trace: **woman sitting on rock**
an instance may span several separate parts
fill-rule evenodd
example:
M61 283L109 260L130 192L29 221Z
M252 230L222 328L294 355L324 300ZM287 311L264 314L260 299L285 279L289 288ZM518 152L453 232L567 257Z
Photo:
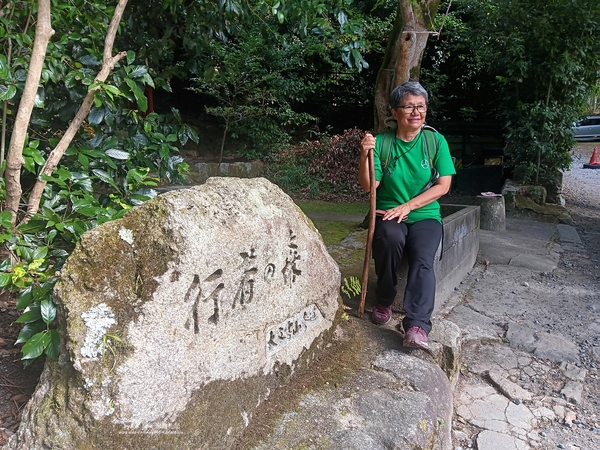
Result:
M393 90L390 97L391 113L397 125L395 132L382 133L375 138L367 133L361 142L359 181L365 191L370 191L370 180L367 160L369 151L374 150L375 185L377 189L376 220L372 249L377 277L376 304L372 312L372 321L377 324L386 324L391 319L393 302L397 292L397 270L405 252L409 266L406 288L404 294L404 309L406 313L402 323L405 334L403 342L404 347L428 349L428 335L432 328L431 317L434 307L436 281L434 271L434 260L442 235L442 221L438 199L450 191L451 177L455 172L447 142L441 134L424 127L427 110L428 92L417 82L406 82Z

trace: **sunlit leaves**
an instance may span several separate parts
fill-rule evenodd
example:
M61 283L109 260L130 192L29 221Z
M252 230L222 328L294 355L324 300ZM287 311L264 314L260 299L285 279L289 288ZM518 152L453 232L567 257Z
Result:
M127 160L130 158L130 154L128 152L112 148L114 149L109 149L104 153L114 159L121 160Z
M49 326L54 320L56 316L56 308L50 297L48 297L43 299L40 304L40 312L42 320Z
M12 99L15 95L17 91L17 90L16 86L12 85L8 85L8 86L1 84L0 85L0 101L6 101Z

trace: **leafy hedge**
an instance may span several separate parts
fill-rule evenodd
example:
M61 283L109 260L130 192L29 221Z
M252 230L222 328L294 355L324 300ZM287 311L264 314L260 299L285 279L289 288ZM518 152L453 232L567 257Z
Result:
M272 164L267 165L265 176L284 190L288 194L297 199L318 199L326 201L353 202L361 202L368 201L368 194L363 191L358 182L359 157L360 153L359 146L365 131L356 128L345 131L342 135L322 136L318 139L305 142L299 145L291 145L277 155Z

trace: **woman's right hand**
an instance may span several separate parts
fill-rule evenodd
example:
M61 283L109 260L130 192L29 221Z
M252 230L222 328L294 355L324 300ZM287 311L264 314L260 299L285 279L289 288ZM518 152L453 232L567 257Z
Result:
M360 150L361 154L360 156L359 179L359 183L363 189L368 193L371 189L371 183L369 169L369 151L373 151L376 145L376 139L372 134L366 133L360 143ZM375 190L378 187L380 182L375 180L374 185Z
M361 141L361 158L366 159L369 151L374 149L376 144L376 142L375 138L372 134L368 133L367 132Z

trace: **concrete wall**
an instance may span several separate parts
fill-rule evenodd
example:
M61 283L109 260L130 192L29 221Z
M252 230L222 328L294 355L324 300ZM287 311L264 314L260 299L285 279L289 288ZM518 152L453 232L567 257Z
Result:
M442 205L442 210L444 234L443 241L438 249L434 266L436 277L436 293L435 310L439 309L447 300L456 286L458 286L464 277L474 266L479 249L479 232L480 210L479 206L453 205ZM393 311L403 311L403 299L408 269L408 265L404 257L398 272L398 294L393 304ZM443 252L441 260L439 252Z

